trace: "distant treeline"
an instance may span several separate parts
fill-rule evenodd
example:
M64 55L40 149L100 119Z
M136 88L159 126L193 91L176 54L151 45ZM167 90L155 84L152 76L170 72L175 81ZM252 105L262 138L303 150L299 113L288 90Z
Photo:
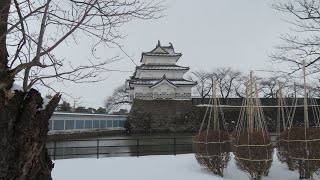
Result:
M56 109L56 111L61 112L80 113L97 114L107 114L106 108L104 108L100 107L96 109L96 108L80 106L76 107L72 107L67 101L63 101L61 104L60 103ZM128 113L126 109L120 109L119 111L111 113L114 114L122 115L120 114L126 114Z

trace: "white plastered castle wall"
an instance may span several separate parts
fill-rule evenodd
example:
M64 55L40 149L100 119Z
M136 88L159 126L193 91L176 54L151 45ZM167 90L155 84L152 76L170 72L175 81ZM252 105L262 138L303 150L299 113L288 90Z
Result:
M134 87L134 91L131 91L129 92L133 94L133 92L136 93L160 93L164 92L173 93L177 93L182 94L187 93L191 93L191 87L189 86L181 86L175 89L168 85L164 83L153 89L146 85L135 85Z
M162 94L160 93L174 94L175 92L175 88L174 88L171 86L165 83L162 83L156 87L152 89L152 92L155 93Z
M165 64L168 65L175 65L177 60L180 58L178 57L169 57L165 56L161 57L151 56L145 56L143 61L145 61L144 64L149 65Z
M191 87L189 86L180 86L180 87L176 89L176 93L182 94L186 93L190 93L191 95Z
M146 93L144 94L148 93L152 93L152 91L149 86L139 85L135 85L135 89L134 87L135 93Z
M177 71L161 70L157 71L153 70L154 71L142 70L138 70L137 73L138 77L136 78L143 79L161 79L165 73L166 77L166 78L171 79L183 79L183 75L184 75L186 71Z

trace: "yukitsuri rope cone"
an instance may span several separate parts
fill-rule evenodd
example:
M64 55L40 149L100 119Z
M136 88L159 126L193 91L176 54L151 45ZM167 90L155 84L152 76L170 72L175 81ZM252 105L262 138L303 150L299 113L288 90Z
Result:
M304 91L304 126L298 126L293 123L293 115L290 121L285 122L283 118L283 127L284 131L280 134L278 143L278 149L283 152L285 158L287 159L284 161L288 163L288 167L299 171L299 179L313 179L314 173L319 173L320 169L320 128L319 117L320 113L319 108L315 100L313 99L310 100L312 104L313 120L309 121L308 109L306 87L306 83L305 62L303 62Z
M221 107L218 108L219 101L215 95L215 85L213 91L213 98L211 98L205 114L199 131L197 135L193 137L193 147L195 154L195 156L199 164L205 167L214 173L223 177L224 170L227 166L230 159L230 145L229 134L227 130ZM205 123L207 123L205 128Z
M240 112L236 132L234 133L233 142L234 151L236 164L241 171L247 172L252 180L260 180L263 176L267 176L272 163L272 159L273 149L270 137L267 128L265 121L263 112L261 108L261 104L258 98L257 88L252 76L252 71L250 74L250 81L247 85L247 97L248 98L244 99L243 106ZM255 89L253 92L253 83Z
M277 142L277 156L280 162L282 163L286 163L288 167L289 170L294 171L293 162L289 155L287 150L288 145L284 139L282 138L281 140L280 135L281 127L285 130L287 126L285 122L292 122L296 109L297 102L298 98L295 98L292 102L291 108L288 110L287 106L283 98L282 91L282 86L280 82L279 83L279 89L277 94L278 98L278 102L277 121L277 135L278 133Z

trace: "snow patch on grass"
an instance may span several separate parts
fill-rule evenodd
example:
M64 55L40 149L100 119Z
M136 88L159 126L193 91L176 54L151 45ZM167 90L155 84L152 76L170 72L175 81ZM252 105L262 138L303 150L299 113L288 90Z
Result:
M81 180L86 180L90 179L95 180L113 179L118 180L166 180L248 180L249 178L247 174L239 170L236 165L233 157L224 173L226 177L222 177L215 175L198 164L193 154L175 155L146 156L137 158L138 157L119 157L99 159L79 159L57 160L55 162L55 167L52 174L54 179L61 180L68 180L72 179ZM277 159L275 154L273 164L270 170L269 176L265 177L264 180L294 180L299 179L299 174L295 171L289 171L285 164L281 164ZM317 176L316 179L320 179Z

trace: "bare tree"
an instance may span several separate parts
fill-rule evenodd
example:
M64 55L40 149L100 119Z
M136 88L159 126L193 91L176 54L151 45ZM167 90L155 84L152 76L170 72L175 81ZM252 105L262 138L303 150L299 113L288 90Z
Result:
M292 97L301 97L301 99L304 95L304 84L300 82L296 82L293 84L291 84L291 94L287 95L287 96ZM306 84L307 96L311 98L318 98L320 97L319 90L319 84L315 82L311 83L310 82L307 86Z
M217 84L217 90L219 91L222 98L227 98L233 95L235 91L233 84L239 77L240 79L241 72L234 70L230 67L220 67L222 68L218 68L214 71L212 75L214 78Z
M196 94L200 96L201 98L201 103L204 104L204 101L206 97L210 95L211 90L212 86L212 74L211 76L208 72L202 71L194 71L196 72L192 72L191 76L188 77L188 79L192 81L196 81L197 83L196 87L195 85L195 90Z
M0 0L0 143L0 179L39 179L44 180L51 179L51 172L53 165L45 147L46 137L48 130L48 122L60 99L60 94L55 94L49 102L45 104L40 93L32 87L39 85L51 88L47 80L53 78L57 81L88 82L95 82L103 79L100 73L110 70L107 65L119 58L111 57L105 60L101 60L96 56L95 51L101 44L109 46L113 45L118 46L116 40L122 37L119 31L119 27L133 19L147 19L160 18L163 8L159 2L152 1L122 0L47 0L40 1L36 0ZM90 37L95 43L91 48L92 58L88 60L87 64L73 63L64 59L57 58L54 54L55 50L62 44L76 42L78 36ZM14 84L14 80L21 81L22 90L18 90Z
M246 97L246 86L247 80L248 78L244 75L239 75L239 77L234 80L232 84L234 91L234 96L239 98L243 98Z
M119 110L120 107L126 105L131 105L130 97L128 93L125 90L125 85L120 85L122 86L117 87L113 92L111 96L107 97L107 98L105 101L106 112L109 113L114 111Z
M275 47L276 51L269 55L274 63L285 63L289 68L289 73L291 74L302 68L302 60L306 60L306 66L310 71L315 73L319 72L320 58L320 45L319 41L320 37L319 31L320 33L320 2L313 0L290 0L286 1L278 1L273 4L274 9L285 13L290 15L287 21L288 21L291 26L290 28L292 32L281 36L283 43Z
M279 88L279 77L274 76L270 76L272 77L262 78L262 79L259 83L264 98L275 98L277 97L277 93Z

